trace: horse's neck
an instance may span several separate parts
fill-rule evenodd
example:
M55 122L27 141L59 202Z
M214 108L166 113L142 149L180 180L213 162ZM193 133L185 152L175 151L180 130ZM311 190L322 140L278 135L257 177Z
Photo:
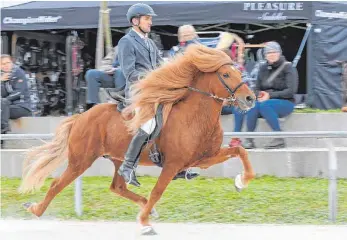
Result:
M199 127L206 128L206 130L211 130L211 126L214 126L219 123L221 108L222 107L221 103L214 99L201 93L191 91L186 99L185 103L187 110L186 112L189 114L186 116L192 120L197 119L200 121L196 123ZM199 81L195 80L193 86L195 88L199 89L199 90L207 93L211 93L210 84L211 80L201 79L203 76L202 74Z

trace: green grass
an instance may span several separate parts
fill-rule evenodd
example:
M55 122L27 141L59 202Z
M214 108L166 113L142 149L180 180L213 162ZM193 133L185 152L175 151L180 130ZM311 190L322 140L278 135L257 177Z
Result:
M302 178L286 178L264 177L258 178L251 183L248 188L240 194L235 191L232 179L218 178L201 178L191 181L178 180L171 183L156 207L160 215L160 222L206 222L229 223L278 223L311 224L328 224L328 179ZM110 177L84 177L83 182L83 209L84 213L82 217L77 217L74 212L73 184L68 187L59 195L53 201L42 218L64 219L134 221L139 210L137 206L129 201L118 197L109 191ZM3 218L34 218L21 207L22 203L29 201L41 201L52 179L47 180L42 190L34 194L21 195L16 192L20 183L20 179L1 178L1 209ZM347 179L338 181L338 223L347 223ZM139 179L142 184L141 188L131 187L135 192L147 196L155 183L156 177L140 177Z
M306 108L302 109L296 109L295 108L294 113L342 113L343 115L343 112L341 112L341 109L332 109L326 110L310 108Z

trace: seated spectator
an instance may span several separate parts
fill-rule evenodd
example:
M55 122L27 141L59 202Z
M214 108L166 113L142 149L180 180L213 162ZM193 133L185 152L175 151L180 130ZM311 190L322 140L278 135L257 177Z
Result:
M113 51L108 54L102 61L102 65L101 65L100 69L91 69L87 71L85 77L87 84L87 97L86 101L88 106L86 106L87 110L94 106L95 104L100 103L99 96L99 91L100 87L109 88L116 88L116 91L122 91L125 87L125 78L119 64L117 57L117 47L115 47Z
M30 101L30 96L28 86L28 81L23 70L12 62L12 59L10 55L1 55L1 115L1 134L6 134L9 130L10 132L9 119L17 119L21 117L27 116L31 116Z
M255 89L257 77L259 70L260 65L264 63L264 57L262 53L262 49L257 50L257 61L254 67L250 73L248 73L244 67L240 67L240 69L242 73L242 79L252 91L255 91ZM241 132L245 116L247 116L247 113L243 113L237 110L235 107L231 106L223 106L221 114L223 115L234 114L234 132ZM231 147L239 146L241 144L241 140L238 138L232 138L229 144L230 148Z
M178 53L183 53L188 45L194 43L200 43L198 36L195 29L192 25L183 25L179 27L178 32L178 40L179 44L176 46L172 47L172 48L169 53L170 57L172 57L176 55Z
M252 132L255 130L257 123L259 117L263 117L274 131L281 131L281 130L278 118L286 117L292 113L294 109L294 95L297 91L298 85L298 74L296 69L288 62L282 54L281 46L276 42L267 42L264 51L265 57L267 61L260 66L256 84L255 92L258 99L254 108L251 109L247 114L247 127L248 131ZM285 142L283 138L275 138L264 148L281 148L285 147ZM254 140L250 138L245 140L244 147L247 148L255 148Z
M223 106L221 114L224 115L234 114L234 132L241 132L245 116L247 116L247 114L243 113L233 106ZM242 79L253 91L254 89L254 81L255 79L251 77L245 69L244 67L239 67L242 73ZM229 144L230 147L235 147L240 145L242 141L238 138L232 138Z

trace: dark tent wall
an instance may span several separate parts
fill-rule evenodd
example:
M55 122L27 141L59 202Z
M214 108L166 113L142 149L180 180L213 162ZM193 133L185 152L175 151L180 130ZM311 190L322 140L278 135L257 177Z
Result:
M344 104L342 101L342 67L334 61L338 60L347 61L347 28L343 26L319 25L315 25L310 39L311 47L310 61L308 65L310 73L311 83L309 87L309 102L313 107L323 109L339 108Z
M308 85L308 104L314 108L325 109L339 108L346 103L343 102L342 73L342 69L340 65L335 62L336 60L347 61L347 6L347 2L316 2L313 6L313 14L312 18L313 26L309 41L309 56L307 65L308 69L308 76L309 80Z

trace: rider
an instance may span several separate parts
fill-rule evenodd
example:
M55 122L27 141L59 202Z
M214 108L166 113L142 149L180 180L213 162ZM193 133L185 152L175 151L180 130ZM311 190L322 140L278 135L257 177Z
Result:
M121 38L118 44L119 53L118 57L120 65L126 79L125 96L128 100L130 94L129 89L132 84L138 81L141 72L152 70L159 66L162 59L159 54L159 51L154 42L148 38L148 33L150 32L152 24L152 16L156 16L152 8L146 4L139 3L131 6L126 15L128 20L132 25L132 29L125 36ZM123 163L118 170L118 174L122 176L126 183L136 186L140 186L140 183L137 181L135 171L138 164L140 154L146 141L153 132L155 130L156 124L155 118L152 118L141 126L131 141L127 151L125 154L125 158ZM191 179L199 175L190 171L183 171L178 173L175 178L182 178Z

